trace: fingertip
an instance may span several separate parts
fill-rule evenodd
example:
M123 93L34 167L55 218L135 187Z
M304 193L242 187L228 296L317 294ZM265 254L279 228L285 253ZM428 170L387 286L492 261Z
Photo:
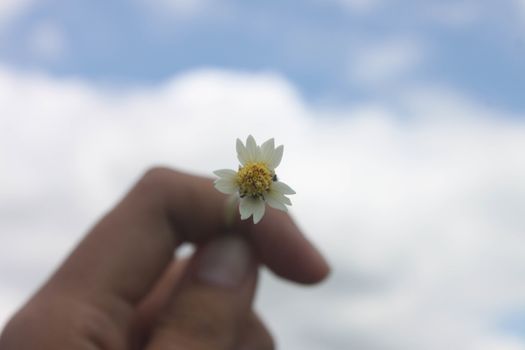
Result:
M296 281L296 282L307 285L312 285L320 283L327 279L331 273L331 267L321 255L319 259L314 265L313 263L309 274L305 274L302 279Z
M323 282L330 276L332 269L331 265L317 247L305 237L304 238L302 251L304 251L303 256L297 259L297 261L302 261L296 270L291 269L282 274L279 274L281 277L292 280L297 283L307 285L314 285Z
M321 253L306 237L288 214L271 208L269 208L265 217L256 225L251 225L251 223L241 223L239 227L243 231L247 232L248 236L252 241L258 257L265 265L277 275L283 278L302 284L315 284L320 282L327 278L331 269L329 264Z
M303 285L314 285L322 282L330 276L331 272L331 268L326 260L315 247L311 246L310 256L304 257L305 263L301 266L303 267L294 269L290 268L285 270L274 270L272 271L281 277Z

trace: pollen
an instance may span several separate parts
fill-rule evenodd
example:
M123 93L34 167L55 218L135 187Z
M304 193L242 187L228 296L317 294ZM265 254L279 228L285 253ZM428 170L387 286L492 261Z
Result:
M270 188L274 176L273 172L269 170L268 166L264 163L260 162L255 162L253 163L249 163L239 169L237 175L237 182L239 186L241 197L247 196L256 197L262 197Z

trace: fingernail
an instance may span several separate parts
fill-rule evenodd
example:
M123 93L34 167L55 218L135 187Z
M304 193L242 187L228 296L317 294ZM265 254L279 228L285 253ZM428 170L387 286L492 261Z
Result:
M251 261L251 252L247 242L238 237L228 236L213 241L204 247L199 259L197 269L197 275L199 279L206 283L228 288L234 288L241 285L250 267Z

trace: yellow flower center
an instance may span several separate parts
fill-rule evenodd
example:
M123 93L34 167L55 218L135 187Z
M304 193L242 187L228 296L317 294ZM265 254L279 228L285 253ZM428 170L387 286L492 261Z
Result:
M259 162L247 164L238 170L237 176L237 180L240 190L240 195L243 197L247 195L253 197L260 197L264 195L264 193L268 191L272 182L274 176L265 163Z

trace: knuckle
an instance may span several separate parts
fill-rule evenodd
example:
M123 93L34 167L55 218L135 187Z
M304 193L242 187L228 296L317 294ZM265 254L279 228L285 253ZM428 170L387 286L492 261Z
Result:
M7 323L2 334L0 336L0 349L8 349L29 348L32 344L37 342L42 345L45 350L52 340L57 340L51 338L46 330L56 324L53 313L50 313L45 304L39 303L34 300L30 300L27 304L14 315Z
M124 348L125 340L121 335L123 334L124 326L116 322L115 318L95 306L87 305L77 305L75 311L75 318L69 322L71 322L72 329L84 339L98 348L103 349L120 349Z
M260 346L260 350L275 350L276 348L275 342L272 336L268 335L267 335L263 341L261 341Z
M7 324L0 336L0 349L12 350L19 349L31 349L82 348L113 349L122 349L125 341L121 336L116 324L108 315L94 307L64 298L60 300L49 298L45 300L33 300L16 314Z
M23 330L29 330L27 317L25 317L20 311L8 321L0 335L0 349L12 349L16 348L18 343L22 340L21 338Z
M142 178L147 180L151 179L155 180L156 179L165 177L167 173L171 173L173 171L169 169L169 168L161 166L152 166L145 171L142 177Z
M242 343L246 345L246 349L247 348L262 350L272 350L276 348L275 342L272 335L268 329L260 319L252 317L247 323L246 329L244 331L242 339Z
M132 191L134 197L141 201L148 203L157 203L163 202L168 191L178 181L173 177L178 175L177 172L165 167L156 166L149 169L142 175L135 185Z
M187 337L193 339L198 339L205 343L222 343L225 337L225 331L224 327L208 314L202 314L198 316L191 314L181 319L177 324L180 333L182 333Z
M160 187L166 182L167 175L172 172L168 168L156 166L148 169L141 177L136 186L139 189L145 192L157 192Z
M169 342L183 345L190 349L230 349L235 342L235 323L230 310L228 310L224 304L204 298L200 298L200 300L187 300L177 305L176 309L171 314L167 314L161 321L158 326L158 338L164 339Z
M265 350L273 350L276 348L274 339L273 338L269 333L263 333L265 334L261 334L259 338L255 341L254 349Z

